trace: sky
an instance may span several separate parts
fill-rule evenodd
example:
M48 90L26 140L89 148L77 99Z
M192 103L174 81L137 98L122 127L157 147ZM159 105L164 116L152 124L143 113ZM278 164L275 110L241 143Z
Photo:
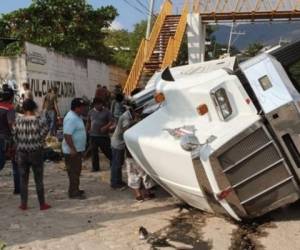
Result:
M113 25L114 28L122 28L131 31L133 30L135 24L142 20L147 19L147 12L146 8L148 5L149 0L87 0L94 8L98 8L102 6L113 5L118 11L119 15L114 22ZM0 5L0 14L7 13L20 8L24 8L29 6L32 0L0 0L1 4ZM158 11L160 7L164 0L155 0L155 10ZM179 0L175 0L174 2L176 6L175 8L179 6L183 1ZM140 10L138 10L129 5L133 5Z

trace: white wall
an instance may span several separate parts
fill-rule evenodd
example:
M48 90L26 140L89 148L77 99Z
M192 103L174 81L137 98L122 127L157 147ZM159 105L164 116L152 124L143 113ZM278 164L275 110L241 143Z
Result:
M110 70L109 66L106 65L97 61L88 59L90 60L87 60L88 73L88 77L89 85L90 85L92 89L92 93L96 92L95 91L97 83L98 84L102 84L100 85L109 87L109 74Z
M71 100L75 97L81 97L85 96L90 99L93 98L97 84L106 85L110 90L114 84L122 84L126 79L126 72L122 69L106 65L97 61L81 59L68 56L57 53L52 50L28 43L25 43L25 54L19 57L0 57L0 84L7 83L15 85L19 94L23 93L22 83L28 81L35 99L41 107L43 98L52 86L57 86L59 90L59 108L62 114L69 110Z
M101 84L103 86L107 86L108 90L113 90L114 85L120 84L123 86L125 83L127 79L127 74L125 70L118 67L104 64L94 60L87 60L88 74L89 83L91 87L95 90L97 84Z
M69 109L71 100L76 96L80 97L82 96L90 96L90 88L88 80L88 74L86 65L86 61L76 59L59 54L51 50L35 45L26 42L25 48L27 69L27 78L35 99L41 107L43 98L51 87L55 86L58 88L59 106L60 112L65 114Z

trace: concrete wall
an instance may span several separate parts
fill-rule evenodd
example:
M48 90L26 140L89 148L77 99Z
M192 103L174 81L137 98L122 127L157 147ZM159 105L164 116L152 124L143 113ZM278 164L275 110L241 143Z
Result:
M0 84L9 82L11 85L15 85L17 92L21 95L23 91L22 86L23 82L28 81L37 103L41 106L44 97L49 89L53 86L59 87L59 107L62 114L69 110L71 100L75 97L86 97L92 100L97 84L113 89L113 85L125 82L127 76L125 71L116 67L108 66L94 60L85 60L63 55L55 52L55 51L32 44L26 42L25 47L25 54L19 57L0 57Z
M114 66L109 66L110 69L109 74L109 83L110 83L109 87L112 91L114 85L119 84L124 87L128 76L128 72L118 67Z
M118 84L124 85L127 79L127 74L126 70L120 68L115 66L107 65L104 64L94 60L89 60L87 61L88 73L88 78L91 86L95 87L97 84L101 84L102 86L106 86L110 91L114 90L114 86Z

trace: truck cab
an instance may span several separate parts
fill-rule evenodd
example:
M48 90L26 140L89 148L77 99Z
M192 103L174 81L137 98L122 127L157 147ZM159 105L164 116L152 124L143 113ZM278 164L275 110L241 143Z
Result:
M300 145L299 136L300 126L298 82L299 78L299 63L295 51L299 51L299 42L271 53L264 53L237 65L234 57L230 58L173 68L157 74L150 80L149 87L134 99L140 105L153 104L153 100L149 96L161 96L156 100L160 103L153 112L125 133L126 144L136 160L154 180L179 199L197 208L215 213L228 214L237 220L259 216L269 211L299 199L299 183Z

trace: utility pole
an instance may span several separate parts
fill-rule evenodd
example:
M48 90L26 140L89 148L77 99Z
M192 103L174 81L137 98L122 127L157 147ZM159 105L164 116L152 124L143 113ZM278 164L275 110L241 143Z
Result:
M282 45L287 44L291 42L289 39L285 39L281 37L280 36L279 45Z
M148 19L147 26L146 35L146 39L149 39L151 28L152 17L154 10L154 0L149 0L149 4Z
M233 35L238 35L236 36L238 37L234 40L237 41L235 40L239 37L238 36L247 34L244 32L234 31L234 27L235 23L233 21L231 26L230 33L228 44L227 53L230 54L231 46L233 44L232 39Z
M230 53L231 41L232 43L232 38L233 32L234 24L232 21L231 29L230 30L230 34L228 44L227 53L229 54Z

